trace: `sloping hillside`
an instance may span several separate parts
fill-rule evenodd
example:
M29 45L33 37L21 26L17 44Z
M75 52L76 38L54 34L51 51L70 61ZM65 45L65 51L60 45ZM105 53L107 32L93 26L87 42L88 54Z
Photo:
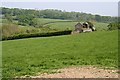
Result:
M2 42L3 46L3 77L17 76L30 75L40 72L49 72L49 70L53 69L62 68L67 66L76 65L94 65L105 66L110 67L117 68L118 52L118 40L117 31L97 31L99 32L85 33L78 34L72 35L63 36L40 38L33 38L17 40L5 41Z

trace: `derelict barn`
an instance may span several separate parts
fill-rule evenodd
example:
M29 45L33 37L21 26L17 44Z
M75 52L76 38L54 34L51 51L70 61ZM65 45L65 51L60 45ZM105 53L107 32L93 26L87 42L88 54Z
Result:
M78 22L75 26L75 30L71 33L77 33L86 32L90 32L95 31L94 25L92 23L88 22L84 22L83 24L79 22L79 24Z

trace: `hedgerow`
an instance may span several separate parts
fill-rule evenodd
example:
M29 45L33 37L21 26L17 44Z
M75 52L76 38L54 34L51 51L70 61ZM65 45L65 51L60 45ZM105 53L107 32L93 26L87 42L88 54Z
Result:
M24 34L18 34L7 37L8 36L4 36L3 35L2 40L9 40L20 39L25 38L38 37L47 37L52 36L65 35L71 34L71 30L65 30L67 31L62 31L54 32L40 33L34 33L26 34L28 33Z

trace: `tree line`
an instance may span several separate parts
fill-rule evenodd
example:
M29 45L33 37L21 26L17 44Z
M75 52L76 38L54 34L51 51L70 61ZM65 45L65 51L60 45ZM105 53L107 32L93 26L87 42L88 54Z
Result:
M117 17L105 16L95 15L79 12L68 12L60 10L48 9L42 10L26 9L13 8L9 8L1 7L0 10L3 10L1 11L2 13L3 16L4 14L3 18L5 18L12 22L12 20L18 20L18 24L23 25L28 25L35 26L37 24L35 20L35 18L45 18L56 19L60 19L65 20L65 19L69 20L80 21L92 21L103 22L108 23L113 22L117 22L118 18L117 20Z

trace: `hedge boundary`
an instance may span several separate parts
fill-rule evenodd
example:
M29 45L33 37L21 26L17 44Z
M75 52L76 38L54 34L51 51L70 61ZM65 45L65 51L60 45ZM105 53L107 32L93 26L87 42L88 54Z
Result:
M21 39L26 38L39 37L45 37L56 36L63 35L67 35L71 34L72 30L65 30L67 31L63 31L53 32L42 33L38 33L26 34L21 34L8 37L2 37L2 41L6 40L10 40Z

